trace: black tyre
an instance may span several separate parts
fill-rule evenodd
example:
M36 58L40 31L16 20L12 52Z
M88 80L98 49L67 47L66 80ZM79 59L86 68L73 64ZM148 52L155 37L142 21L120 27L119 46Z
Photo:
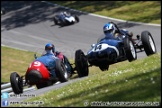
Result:
M79 22L79 17L75 15L74 17L75 17L76 22Z
M57 76L60 82L64 82L68 81L68 73L64 64L61 60L57 59L56 62L56 69L55 73L56 71L56 76Z
M55 25L59 24L58 23L58 22L55 16L53 19Z
M64 63L67 67L66 68L69 73L72 74L74 73L74 70L69 61L67 57L64 55Z
M141 34L141 39L145 52L147 56L154 54L157 52L155 43L152 36L150 32L146 31L143 31Z
M88 62L87 59L82 50L77 50L75 53L75 64L78 75L78 77L81 77L88 76L89 72L88 66Z
M133 43L130 39L129 41L129 38L125 38L124 41L124 47L126 55L127 58L129 62L130 62L137 59L137 54Z
M65 20L64 19L60 19L60 26L62 27L66 25L67 25Z
M23 79L16 73L18 72L13 72L12 74L11 72L10 78L11 86L14 93L17 94L23 93Z

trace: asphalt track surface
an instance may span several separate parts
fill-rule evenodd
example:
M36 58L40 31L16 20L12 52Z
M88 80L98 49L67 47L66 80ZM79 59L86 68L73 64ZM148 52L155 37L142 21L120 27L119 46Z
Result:
M65 9L65 8L39 1L18 1L14 2L10 1L2 1L1 4L2 7L6 8L6 14L1 16L1 45L9 46L9 47L21 49L22 50L35 51L38 49L44 49L45 44L49 42L54 43L56 50L60 51L69 58L75 58L75 50L82 49L85 55L92 45L90 44L96 43L98 38L104 34L102 29L104 24L110 21L114 22L120 27L118 28L126 29L133 32L134 36L141 33L142 31L149 30L152 35L156 44L157 52L161 52L161 25L159 26L144 25L139 23L123 22L111 19L93 16L86 13ZM63 27L57 26L59 25L54 25L53 18L55 14L65 10L71 12L71 13L79 16L80 22L75 24ZM65 85L73 82L77 80L84 79L82 78L69 81L68 82L52 86L38 90L32 91L33 94L38 95L51 90L61 87ZM147 57L144 51L137 54L137 58L139 59ZM23 97L21 98L9 98L10 101L21 101L29 97ZM23 94L29 94L27 92Z

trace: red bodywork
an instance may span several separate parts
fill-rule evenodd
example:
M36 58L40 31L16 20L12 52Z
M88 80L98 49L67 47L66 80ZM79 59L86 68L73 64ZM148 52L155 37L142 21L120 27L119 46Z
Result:
M50 76L48 70L43 63L42 63L38 61L33 61L28 68L26 72L26 74L30 72L32 70L38 70L41 74L44 80L45 79L49 79Z

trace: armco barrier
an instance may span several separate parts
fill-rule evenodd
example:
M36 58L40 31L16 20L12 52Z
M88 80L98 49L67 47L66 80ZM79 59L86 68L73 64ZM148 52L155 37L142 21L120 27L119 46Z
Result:
M12 91L11 83L7 83L5 84L1 84L1 94L4 93L14 94L13 89ZM33 86L31 87L30 87L23 89L23 92L31 91L32 90L36 90L36 88L37 87ZM54 84L55 85L56 84L60 84L60 81L59 81ZM25 80L22 81L25 82ZM23 86L25 86L24 84Z
M12 91L11 83L5 83L7 84L2 84L1 87L1 94L4 93L9 93L13 94L13 89ZM37 89L33 86L28 88L23 89L24 92L27 91L33 90ZM25 80L22 81L25 82ZM25 85L24 84L24 86L25 86Z

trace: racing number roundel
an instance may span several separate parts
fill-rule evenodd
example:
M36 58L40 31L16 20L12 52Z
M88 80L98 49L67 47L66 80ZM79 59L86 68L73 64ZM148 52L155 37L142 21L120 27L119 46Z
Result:
M38 61L35 61L33 65L36 66L40 66L42 64Z
M97 51L101 50L102 46L101 44L100 44L96 46L95 51Z

